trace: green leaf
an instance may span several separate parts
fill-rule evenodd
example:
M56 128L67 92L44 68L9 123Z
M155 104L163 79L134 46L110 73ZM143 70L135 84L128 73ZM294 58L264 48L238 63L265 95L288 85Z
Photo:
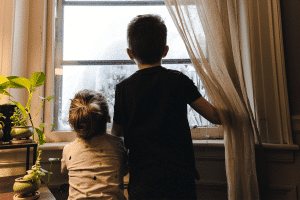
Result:
M8 92L2 89L0 89L0 94L2 94L12 97Z
M21 111L23 115L23 118L26 119L28 115L25 108L19 103L15 101L11 100Z
M39 125L39 126L41 129L45 127L47 124L42 123L42 124Z
M35 128L36 131L38 136L39 144L42 145L46 142L46 138L43 131L37 128Z
M4 75L0 75L0 84L2 84L8 81L9 81L8 78L7 79Z
M10 81L9 89L10 88L25 88L30 89L31 87L31 83L29 79L22 77L10 76L12 77L7 77Z
M5 89L9 86L10 82L9 79L2 75L0 75L0 89L4 90Z
M30 81L33 87L39 87L45 83L46 79L46 75L42 72L36 72L32 74L30 78Z
M48 158L48 161L52 162L55 161L59 161L61 159L59 158Z
M50 97L46 97L45 100L49 101L55 97L53 96L48 96Z

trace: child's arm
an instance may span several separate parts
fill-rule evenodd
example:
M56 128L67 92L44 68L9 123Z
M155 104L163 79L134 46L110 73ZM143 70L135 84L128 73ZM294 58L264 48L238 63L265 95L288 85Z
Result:
M209 121L214 124L221 124L220 118L216 108L203 97L200 97L189 105L197 112Z
M114 122L113 121L112 129L111 134L112 132L112 135L120 137L124 137L123 126L118 124Z
M63 150L61 162L61 173L65 175L66 173L67 175L68 170L67 172L67 168L65 160L64 149Z

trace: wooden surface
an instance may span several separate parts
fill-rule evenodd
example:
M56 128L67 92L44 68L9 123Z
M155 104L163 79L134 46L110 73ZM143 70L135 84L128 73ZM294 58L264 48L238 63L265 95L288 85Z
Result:
M18 176L0 177L0 200L13 200L14 192L13 193L13 188L14 180L19 177L21 177L20 175ZM55 198L47 187L45 183L42 183L42 184L39 190L38 191L40 192L40 196L39 200L55 200Z
M36 160L37 146L38 146L36 142L32 141L34 142L19 144L4 144L6 145L2 144L0 145L0 149L10 149L23 148L27 148L26 161L26 171L29 170L29 162L30 152L30 148L32 147L34 148L33 153L33 166Z

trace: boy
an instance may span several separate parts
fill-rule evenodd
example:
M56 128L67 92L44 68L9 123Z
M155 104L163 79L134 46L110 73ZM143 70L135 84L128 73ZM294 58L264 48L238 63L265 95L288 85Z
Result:
M142 15L133 19L128 26L127 33L128 47L127 52L130 58L136 62L139 68L137 72L117 85L116 88L114 119L112 133L118 136L124 136L126 149L129 149L129 167L130 165L129 196L129 200L140 199L196 199L195 179L200 179L195 167L193 147L189 125L187 118L187 104L190 104L196 111L214 124L220 124L219 116L215 108L203 98L192 81L180 72L166 69L161 66L161 59L167 55L169 48L166 44L167 33L167 29L164 23L160 17L155 15Z
M62 173L69 173L69 195L68 200L82 199L98 199L121 200L126 200L123 191L123 178L127 173L127 151L124 146L121 138L107 134L106 129L107 122L110 122L110 119L108 105L105 97L102 93L90 90L82 90L75 95L74 99L71 100L71 104L69 112L69 123L76 133L78 137L73 142L65 146L63 150L63 154L61 164Z

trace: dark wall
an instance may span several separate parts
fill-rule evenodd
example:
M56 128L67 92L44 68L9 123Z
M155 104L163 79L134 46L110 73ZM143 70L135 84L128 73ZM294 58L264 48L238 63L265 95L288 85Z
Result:
M283 35L284 49L286 68L287 80L289 97L290 111L291 115L300 115L300 0L281 0L281 11L282 17Z

